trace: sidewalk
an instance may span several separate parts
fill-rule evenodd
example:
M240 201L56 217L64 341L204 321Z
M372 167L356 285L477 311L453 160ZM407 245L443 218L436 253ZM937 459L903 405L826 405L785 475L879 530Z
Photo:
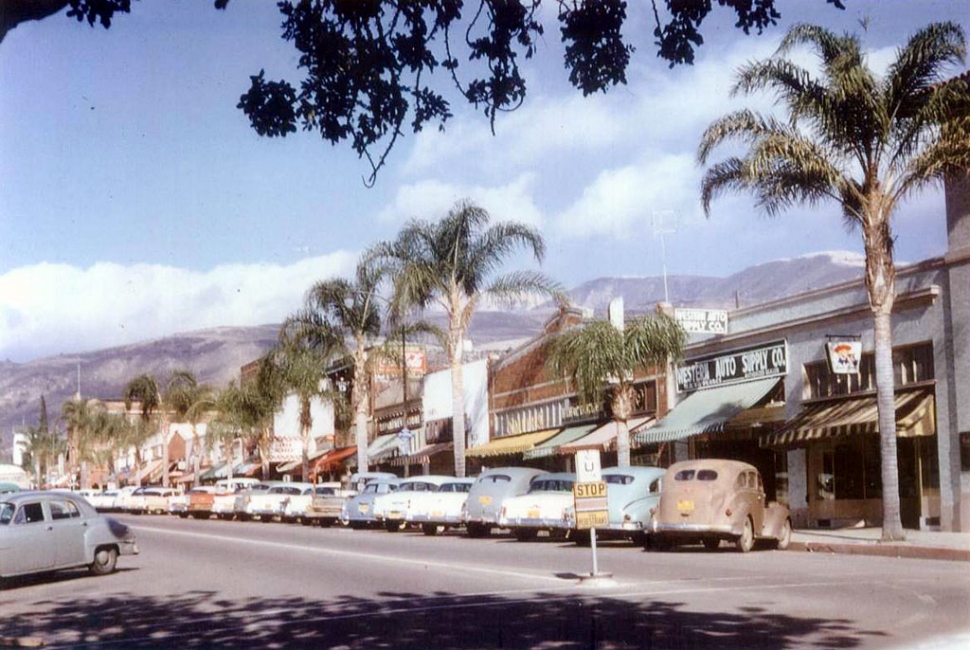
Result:
M966 561L970 561L970 533L940 532L905 530L906 540L902 542L880 542L881 527L863 528L821 529L799 529L794 531L789 550L807 552L870 555L893 557Z

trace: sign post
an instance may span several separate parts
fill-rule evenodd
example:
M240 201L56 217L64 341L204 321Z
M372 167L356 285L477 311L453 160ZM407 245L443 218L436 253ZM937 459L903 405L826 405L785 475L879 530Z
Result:
M592 572L590 578L602 577L598 570L596 538L596 528L608 525L609 520L607 494L607 485L602 479L599 450L595 449L578 450L575 457L576 463L577 482L573 485L575 524L577 530L589 530L592 554Z

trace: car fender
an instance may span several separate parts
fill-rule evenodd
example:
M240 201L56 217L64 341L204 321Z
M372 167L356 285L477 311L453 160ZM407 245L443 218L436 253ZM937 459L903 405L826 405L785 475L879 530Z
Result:
M769 503L765 511L764 524L761 536L774 539L778 539L785 521L790 518L790 511L785 505L775 502Z
M646 529L649 526L653 510L654 512L659 505L659 494L653 494L651 495L637 499L625 505L622 509L622 515L629 516L630 520L636 522L641 522Z

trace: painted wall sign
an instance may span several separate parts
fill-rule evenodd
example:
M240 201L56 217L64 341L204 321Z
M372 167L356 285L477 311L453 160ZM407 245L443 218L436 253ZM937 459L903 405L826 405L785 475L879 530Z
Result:
M833 374L856 374L860 372L860 367L862 356L862 345L861 341L855 340L833 340L826 343L826 350L830 368Z
M677 392L686 392L756 379L777 376L784 376L788 371L788 360L787 345L784 340L767 345L735 351L722 355L694 359L676 368Z
M710 309L690 309L680 308L674 310L675 320L689 333L699 333L728 334L728 310Z

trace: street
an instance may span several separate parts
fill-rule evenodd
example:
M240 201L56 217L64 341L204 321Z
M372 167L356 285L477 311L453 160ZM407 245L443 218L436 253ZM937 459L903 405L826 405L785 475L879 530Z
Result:
M591 550L556 540L521 543L504 536L473 540L454 532L429 538L414 532L357 531L278 524L183 520L166 516L118 516L137 530L141 555L121 558L117 574L97 579L81 571L6 581L0 594L0 639L38 638L51 647L133 648L320 648L660 648L727 647L782 648L815 647L866 648L956 646L970 638L970 566L966 563L767 551L740 554L726 547L714 553L697 548L651 553L625 543L602 543L598 555L600 571L615 574L606 584L579 584L577 577L591 571Z

